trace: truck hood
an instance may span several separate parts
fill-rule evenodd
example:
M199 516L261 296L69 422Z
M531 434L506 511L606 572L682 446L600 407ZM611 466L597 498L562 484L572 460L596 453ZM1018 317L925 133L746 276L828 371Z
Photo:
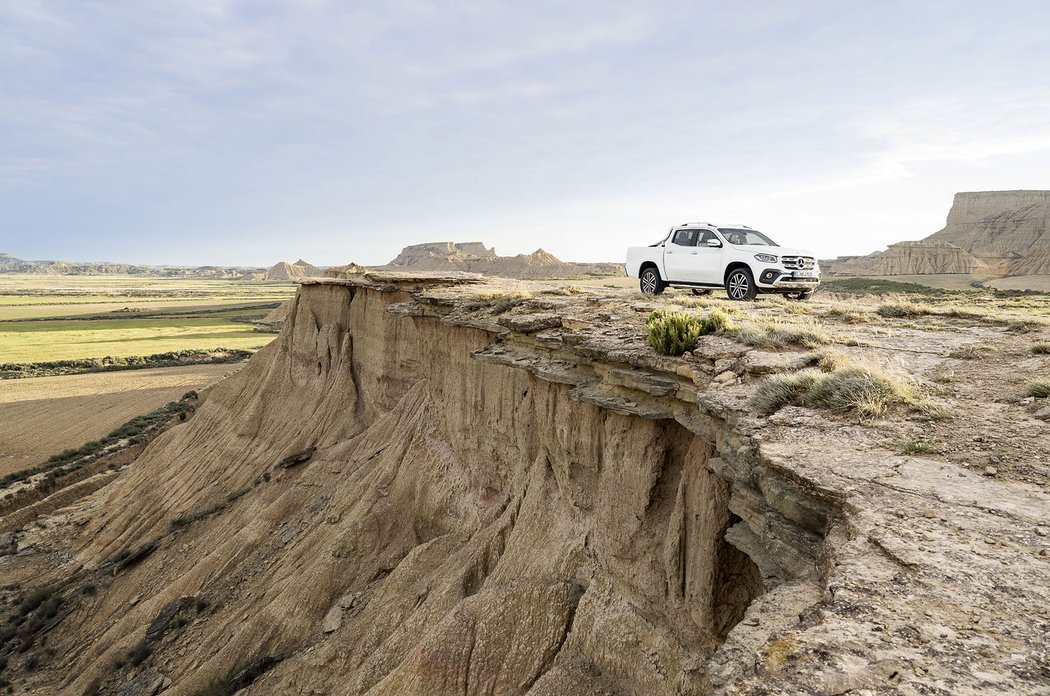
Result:
M802 249L776 246L778 247L773 247L765 245L730 245L735 249L746 252L770 254L780 257L785 256L807 256L816 259L816 254L810 251Z

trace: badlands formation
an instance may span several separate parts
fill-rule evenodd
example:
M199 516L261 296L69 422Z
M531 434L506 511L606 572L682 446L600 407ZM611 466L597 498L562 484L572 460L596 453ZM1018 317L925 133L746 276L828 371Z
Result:
M921 241L903 242L892 245L885 251L862 257L844 257L822 263L826 270L837 275L888 275L967 274L989 277L1041 275L1050 273L1050 191L1026 191L957 192L944 228Z
M807 349L761 350L715 334L682 358L658 356L644 342L644 318L658 305L697 298L673 292L651 302L626 291L493 280L464 274L399 274L359 271L303 281L278 338L236 374L193 399L194 406L133 459L101 471L49 507L47 498L1 519L5 677L19 693L133 696L215 694L394 695L529 694L535 696L730 694L1046 694L1050 685L1050 528L1050 436L1039 404L1002 395L1022 392L1024 373L1046 372L1050 357L1027 353L1035 334L946 315L920 331L893 320L846 323L825 312L849 357L885 360L922 385L951 369L957 381L941 393L950 418L925 422L903 411L873 424L793 406L767 416L755 412L750 399L768 375L811 365L817 356ZM948 443L944 454L898 454L891 442L923 436ZM740 309L757 322L783 313L783 305L768 299ZM953 356L986 341L1000 349L981 364Z
M265 274L264 279L269 280L287 280L296 281L308 277L320 276L322 274L320 269L301 259L293 263L280 262L269 268Z
M611 263L584 263L564 262L540 248L532 253L506 257L498 256L493 248L488 248L479 242L460 243L446 242L435 242L405 247L398 256L382 269L397 271L473 272L490 276L525 279L542 279L607 275L623 276L623 265Z

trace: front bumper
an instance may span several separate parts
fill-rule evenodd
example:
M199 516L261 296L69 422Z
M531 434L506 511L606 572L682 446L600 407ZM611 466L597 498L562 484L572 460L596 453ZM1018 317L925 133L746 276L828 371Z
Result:
M818 287L820 283L819 273L808 276L801 276L799 271L789 271L781 269L766 269L761 272L756 280L759 289L792 290L812 290Z

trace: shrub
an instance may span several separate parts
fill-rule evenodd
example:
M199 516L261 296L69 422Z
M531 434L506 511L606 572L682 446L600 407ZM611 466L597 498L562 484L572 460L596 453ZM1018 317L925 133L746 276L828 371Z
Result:
M1026 397L1027 396L1038 398L1043 398L1050 397L1050 379L1042 378L1030 382L1026 385L1025 390Z
M1043 342L1034 344L1031 348L1031 352L1034 354L1050 354L1050 343Z
M658 352L665 355L680 355L695 348L701 335L730 330L733 326L732 321L724 311L714 310L706 317L700 317L684 312L671 312L657 309L647 317L647 343Z

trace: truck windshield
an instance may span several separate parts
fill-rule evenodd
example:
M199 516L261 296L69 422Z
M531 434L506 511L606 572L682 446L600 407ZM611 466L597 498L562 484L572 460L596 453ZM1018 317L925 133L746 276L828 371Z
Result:
M761 233L751 229L733 228L719 228L719 232L723 235L730 244L741 245L778 246L775 242Z

